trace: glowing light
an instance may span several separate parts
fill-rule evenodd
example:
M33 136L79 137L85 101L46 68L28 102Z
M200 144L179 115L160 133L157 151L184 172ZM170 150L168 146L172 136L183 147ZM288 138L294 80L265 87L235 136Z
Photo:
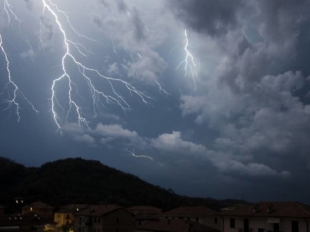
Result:
M154 159L152 157L143 155L136 155L134 149L132 150L134 151L131 151L127 149L126 149L128 152L129 153L134 157L139 158L146 158L151 160L154 161Z
M183 64L184 64L184 72L186 77L188 72L188 68L190 69L193 82L195 91L197 87L196 84L195 77L193 69L193 66L196 67L196 64L195 64L193 55L189 52L188 48L189 42L187 34L187 32L185 29L185 45L184 50L186 54L185 59L178 64L177 69Z

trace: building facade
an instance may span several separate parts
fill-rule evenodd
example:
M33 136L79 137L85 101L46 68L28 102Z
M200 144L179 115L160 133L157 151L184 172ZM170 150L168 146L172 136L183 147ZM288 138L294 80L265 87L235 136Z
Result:
M222 215L223 221L223 225L222 232L291 232L310 232L310 206L305 205L300 203L290 202L260 202L262 203L253 204L233 210L223 212Z
M160 218L163 219L179 219L188 220L202 224L218 230L221 230L222 226L221 214L207 207L203 206L195 206L193 207L181 207L173 209L169 211L167 211L161 214Z
M66 205L60 208L60 210L54 213L54 222L57 223L57 227L60 228L64 227L71 228L73 229L74 223L75 214L81 212L79 211L83 210L87 208L87 205L85 204L68 204L70 205Z
M74 231L77 232L133 232L135 229L135 219L133 215L125 209L112 205L102 205L98 206L91 206L75 215L74 226Z
M160 208L158 208L151 206L134 206L126 209L135 216L136 224L138 225L143 224L148 222L158 220L160 215L162 211Z
M51 206L42 202L33 202L33 203L26 205L22 207L22 214L32 213L36 213L44 216L45 217L49 217L53 218L54 212L53 213L54 208Z

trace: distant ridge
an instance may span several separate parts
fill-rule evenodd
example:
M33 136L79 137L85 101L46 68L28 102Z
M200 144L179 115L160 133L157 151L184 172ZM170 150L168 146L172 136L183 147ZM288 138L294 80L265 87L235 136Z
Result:
M0 157L0 204L14 209L15 197L22 197L25 204L40 200L56 207L62 205L73 203L80 203L97 204L101 203L114 204L118 204L123 206L142 205L151 205L165 209L169 209L180 206L195 205L205 205L214 209L244 202L237 200L224 200L220 201L209 198L192 198L175 194L171 191L162 188L148 183L131 174L128 174L102 164L98 161L90 160L86 160L79 158L71 158L47 163L37 168L28 168L9 159Z

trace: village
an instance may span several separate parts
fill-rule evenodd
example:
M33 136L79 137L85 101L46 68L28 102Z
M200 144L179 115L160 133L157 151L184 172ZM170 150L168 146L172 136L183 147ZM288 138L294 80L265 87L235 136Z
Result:
M7 214L4 207L0 205L0 231L6 232L13 231L34 231L41 232L45 231L66 232L173 232L309 232L310 220L310 206L301 203L293 202L263 202L252 204L242 204L224 208L219 211L215 211L205 206L194 206L180 207L165 211L159 208L151 206L135 206L126 208L115 205L103 204L94 205L86 204L70 204L55 208L45 203L37 201L21 207L21 211L13 214ZM16 200L16 204L20 204L22 200Z

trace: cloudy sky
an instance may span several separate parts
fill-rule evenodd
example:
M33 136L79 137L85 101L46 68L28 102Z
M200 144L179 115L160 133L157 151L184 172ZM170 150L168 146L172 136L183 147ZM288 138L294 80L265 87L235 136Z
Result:
M79 157L99 160L105 164L136 175L147 181L189 196L243 199L249 201L273 200L310 202L310 78L310 20L310 2L305 0L288 1L284 0L153 0L91 0L87 1L81 0L1 0L0 17L0 86L1 90L0 103L0 154L28 166L38 166L46 162L69 157Z

